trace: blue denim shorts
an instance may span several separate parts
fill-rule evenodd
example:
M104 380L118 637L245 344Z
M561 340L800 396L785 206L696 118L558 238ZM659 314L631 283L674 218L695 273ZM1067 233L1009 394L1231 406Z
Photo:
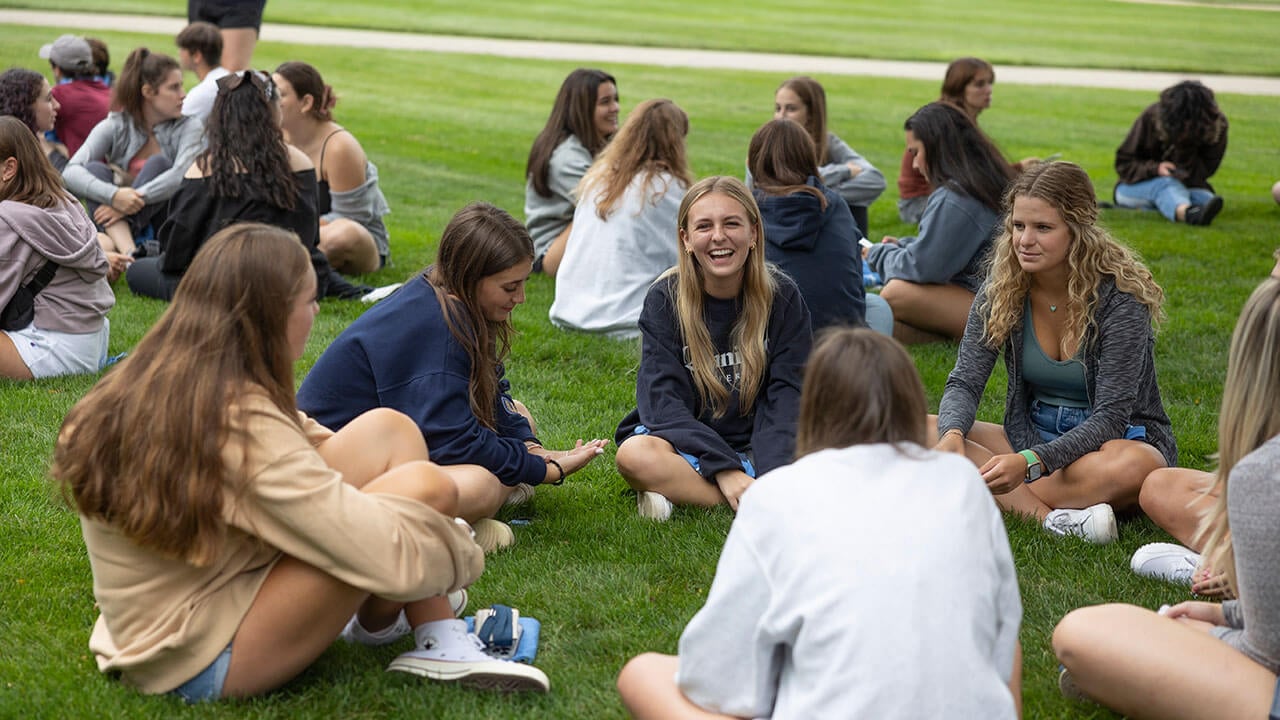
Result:
M1030 409L1030 418L1042 442L1051 442L1085 421L1092 413L1091 409L1053 405L1033 399ZM1126 425L1124 440L1145 440L1147 436L1145 426Z
M750 477L754 479L756 475L752 460L748 452L747 453L741 452L737 453L740 461L742 470ZM694 456L683 452L676 448L676 453L686 460L695 471L701 474L700 461ZM641 424L636 426L631 435L647 435L651 432L645 425Z
M1273 703L1268 718L1271 720L1280 720L1280 678L1278 678L1273 695Z
M174 689L168 693L180 697L189 704L193 704L220 699L231 659L232 650L230 643L208 667L186 682Z

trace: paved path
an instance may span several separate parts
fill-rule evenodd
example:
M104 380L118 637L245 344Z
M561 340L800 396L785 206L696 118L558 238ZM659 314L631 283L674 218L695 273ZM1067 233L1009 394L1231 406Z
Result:
M792 74L875 76L937 81L945 72L946 63L863 59L784 54L682 49L517 40L390 32L265 23L260 31L262 40L321 46L339 46L486 55L515 58L561 60L608 65L623 64L764 71ZM1157 91L1185 79L1199 79L1219 93L1280 96L1280 78L1274 77L1000 65L1000 83L1145 90ZM0 23L73 29L85 32L104 30L151 33L173 36L186 24L184 18L0 9Z

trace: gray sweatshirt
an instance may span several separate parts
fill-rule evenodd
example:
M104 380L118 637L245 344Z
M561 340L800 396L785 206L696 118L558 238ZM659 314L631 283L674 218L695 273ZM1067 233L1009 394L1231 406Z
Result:
M1276 510L1280 505L1280 484L1276 480L1280 473L1280 436L1272 438L1237 463L1228 476L1228 515L1234 552L1239 594L1239 599L1222 603L1228 626L1214 629L1213 633L1273 673L1280 673L1280 571L1280 526L1276 522Z
M987 318L982 312L986 288L979 293L971 309L954 368L947 380L938 414L938 433L958 429L967 433L975 420L976 412L997 357L1002 350L1009 380L1003 424L1007 437L1015 450L1032 449L1041 459L1046 474L1063 467L1100 448L1105 441L1124 438L1127 425L1146 427L1147 441L1159 450L1170 467L1176 466L1177 452L1170 421L1162 405L1154 362L1154 333L1147 308L1131 295L1116 288L1113 277L1104 275L1095 311L1095 326L1085 337L1083 357L1087 389L1092 414L1087 420L1049 443L1041 442L1030 420L1031 393L1022 375L1020 352L1024 338L1021 324L1013 330L1001 349L992 349L982 339Z
M553 150L549 163L548 182L552 195L548 198L537 193L531 180L526 182L525 222L534 244L534 258L542 258L554 239L573 221L576 204L576 188L593 161L592 155L575 136L571 135Z
M899 238L897 243L875 243L868 251L867 262L886 281L899 279L915 283L955 284L975 294L985 279L984 260L999 218L998 213L971 197L944 186L934 190L929 197L916 236Z
M112 112L93 129L85 142L71 158L63 172L64 183L69 190L78 197L109 205L119 186L94 177L85 166L92 161L103 161L125 168L130 161L148 141L147 133L122 112ZM144 196L147 205L167 201L176 191L184 175L204 146L203 124L196 118L184 116L157 124L153 131L162 154L173 162L171 169L157 176L145 184L134 189Z

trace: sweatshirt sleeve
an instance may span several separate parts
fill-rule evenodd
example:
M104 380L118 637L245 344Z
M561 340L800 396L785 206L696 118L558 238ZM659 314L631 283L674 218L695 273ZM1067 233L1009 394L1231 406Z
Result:
M548 170L548 184L553 193L576 205L576 190L579 183L589 168L593 159L584 146L577 142L571 143L561 143L553 153Z
M509 381L505 376L505 367L499 366L499 376L498 395L496 399L495 418L499 434L505 438L514 438L520 440L522 444L528 441L538 442L527 419L516 410L515 401L511 394L511 386Z
M79 198L109 205L119 187L111 182L98 179L91 174L86 166L89 162L103 160L108 157L113 147L118 120L110 115L94 127L85 141L68 162L63 171L63 179L67 189Z
M1161 152L1155 121L1155 104L1145 109L1135 121L1125 139L1116 151L1115 168L1119 183L1134 184L1157 176Z
M692 377L684 362L682 341L669 294L670 282L660 279L649 290L638 322L642 337L640 366L637 373L636 392L639 421L654 435L670 442L677 450L697 458L702 476L712 481L718 472L742 467L737 453L719 434L698 419L698 396Z
M1049 443L1040 443L1031 448L1042 460L1045 474L1064 467L1090 452L1096 451L1107 441L1124 437L1131 411L1137 403L1139 392L1139 378L1146 376L1143 364L1148 356L1147 344L1153 341L1148 308L1126 293L1117 291L1112 293L1106 307L1095 310L1097 321L1098 365L1096 370L1091 415L1081 423Z
M983 394L999 352L988 346L983 337L985 330L985 317L981 308L985 301L986 287L978 293L971 307L958 351L956 363L946 382L940 404L937 422L939 436L949 430L958 429L967 434L972 427Z
M824 184L836 190L850 205L864 207L868 206L882 194L886 187L886 179L878 169L836 135L828 133L828 163L818 168ZM861 173L852 177L848 166L850 162L861 168Z
M764 619L774 594L770 581L747 534L740 512L727 537L706 603L691 620L679 640L679 656L676 683L687 698L703 709L732 716L754 718L771 716L774 707L784 649L767 635ZM743 498L743 509L749 507L749 494Z
M468 533L447 517L409 498L363 492L343 481L341 474L327 466L311 444L311 439L276 410L249 411L250 448L245 455L251 473L246 495L230 512L229 522L285 553L315 567L345 583L387 599L405 601L434 596L472 583L483 570L483 555Z
M766 374L766 384L756 402L752 442L757 477L792 461L799 408L799 401L804 369L812 344L811 321L809 311L794 284L785 278L780 278L770 323L768 342L769 363Z
M965 269L974 255L981 251L990 238L992 229L989 223L985 223L960 202L953 191L945 188L933 191L921 219L917 236L900 238L897 243L876 243L868 250L868 263L886 280L899 279L917 283L946 283Z
M185 116L179 120L169 121L177 124L171 129L172 135L171 148L164 148L166 154L171 153L172 166L135 190L145 197L146 204L150 205L166 201L176 192L186 172L190 167L203 146L203 126L199 119Z

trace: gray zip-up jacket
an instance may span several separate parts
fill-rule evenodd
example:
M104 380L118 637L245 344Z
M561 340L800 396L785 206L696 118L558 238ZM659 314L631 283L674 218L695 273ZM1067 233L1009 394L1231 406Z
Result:
M1031 393L1021 374L1019 350L1023 341L1023 327L1015 327L1001 349L1009 378L1003 427L1014 450L1032 449L1040 458L1046 474L1068 465L1108 441L1123 438L1128 425L1146 427L1146 441L1155 447L1171 467L1176 465L1177 451L1169 419L1162 405L1154 362L1154 334L1148 309L1130 294L1116 289L1113 277L1104 276L1099 289L1099 299L1095 311L1096 329L1091 329L1085 338L1083 360L1092 415L1081 424L1049 443L1041 442L1030 420ZM955 365L946 383L938 414L938 434L956 428L968 434L999 351L982 342L986 319L981 310L986 294L985 285L973 303Z
M84 143L68 162L62 176L67 189L80 198L108 205L120 186L95 178L85 165L92 161L104 161L125 168L129 162L147 142L148 135L123 112L112 112L93 129ZM166 201L175 193L184 175L204 146L203 124L194 117L184 117L159 123L153 129L161 153L172 161L171 169L157 176L145 184L134 189L144 196L148 205Z

